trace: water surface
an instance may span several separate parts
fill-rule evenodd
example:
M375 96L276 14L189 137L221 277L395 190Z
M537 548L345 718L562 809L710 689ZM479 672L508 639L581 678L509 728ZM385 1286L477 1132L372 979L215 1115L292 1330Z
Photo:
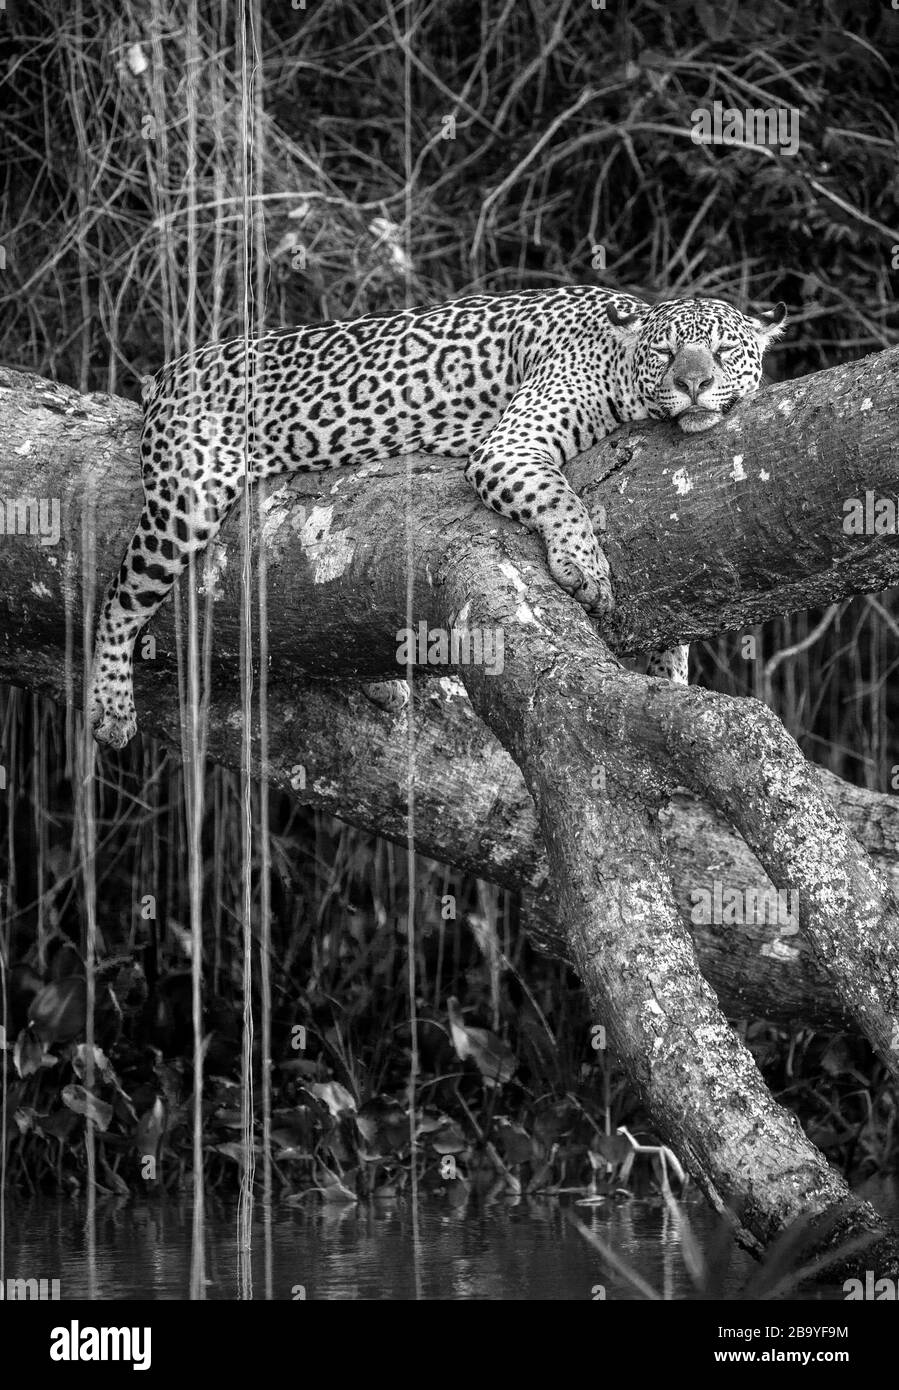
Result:
M437 1199L424 1199L419 1209L417 1261L409 1202L392 1201L368 1206L322 1206L313 1196L304 1208L275 1207L271 1224L271 1297L335 1300L592 1300L604 1287L606 1299L635 1297L626 1280L605 1270L598 1254L568 1220L569 1211L604 1240L662 1296L677 1299L689 1296L692 1288L681 1257L681 1240L674 1222L656 1203L633 1201L586 1208L554 1199L525 1199L452 1209ZM188 1204L163 1200L103 1202L97 1208L95 1257L90 1259L83 1200L37 1200L7 1204L5 1274L9 1277L59 1279L60 1299L183 1299L189 1296L192 1212ZM207 1212L206 1239L207 1298L237 1298L237 1208L216 1203ZM263 1221L257 1205L254 1227L254 1298L266 1299ZM718 1297L735 1297L754 1264L738 1250ZM688 1217L701 1244L712 1243L715 1219L705 1206L691 1204Z
M434 1196L421 1199L415 1240L410 1202L398 1200L362 1205L323 1204L311 1193L299 1205L275 1204L270 1221L271 1257L267 1276L262 1205L256 1203L253 1233L253 1295L254 1299L385 1300L550 1300L631 1299L638 1296L627 1279L611 1271L569 1218L576 1217L663 1298L678 1300L697 1296L684 1264L682 1235L660 1200L611 1200L592 1206L557 1197L465 1201L456 1207ZM58 1280L60 1299L186 1299L190 1288L192 1212L189 1202L165 1199L109 1199L98 1203L93 1251L87 1236L84 1199L46 1198L28 1201L6 1198L5 1277ZM237 1205L207 1200L206 1227L207 1298L229 1300L238 1297ZM695 1198L683 1208L704 1260L718 1244L718 1220L707 1205ZM758 1266L747 1254L733 1248L728 1269L707 1296L736 1299ZM899 1190L893 1181L873 1178L857 1190L889 1220L899 1221ZM843 1298L842 1287L806 1289L805 1298Z

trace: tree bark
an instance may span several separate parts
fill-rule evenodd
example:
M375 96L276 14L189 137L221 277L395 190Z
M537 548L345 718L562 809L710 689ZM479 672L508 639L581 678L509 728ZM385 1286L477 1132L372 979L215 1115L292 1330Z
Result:
M855 1199L766 1090L753 1061L723 1020L714 994L699 971L673 895L658 828L659 809L681 783L693 789L739 829L778 889L797 893L802 931L838 1000L892 1067L899 1056L899 920L891 894L835 813L817 775L766 707L625 673L582 612L547 579L536 540L481 509L455 468L416 459L307 480L302 489L280 489L263 504L258 532L267 566L269 650L282 688L305 676L382 678L397 674L398 637L407 620L406 554L410 547L413 627L503 634L503 671L460 666L472 706L510 752L533 799L568 950L584 981L597 1019L608 1024L621 1059L667 1141L681 1153L714 1203L740 1210L745 1241L758 1247L796 1218L837 1213L830 1241L865 1230L880 1239L877 1268L896 1266L896 1249L872 1210ZM769 391L712 433L686 440L667 429L636 427L575 463L570 474L599 522L604 518L619 607L604 636L620 651L697 636L895 581L899 557L888 536L847 537L842 527L845 496L897 492L895 352ZM111 524L98 541L98 566L104 583L117 564L138 508L120 459L134 445L134 414L122 403L11 382L0 400L8 451L1 461L7 496L22 495L22 459L27 458L27 493L67 499L64 535L77 543L93 477ZM27 616L32 656L19 662L21 683L63 635L63 578L77 569L70 559L60 564L30 537L5 538L3 566L18 553L19 573L6 575L10 631ZM238 594L225 543L212 555L217 671L237 671ZM143 680L137 686L139 716L152 706ZM171 650L169 618L159 622L160 648Z
M372 469L304 479L276 496L266 515L281 517L276 539L267 544L270 638L281 654L272 664L269 776L274 784L356 825L403 842L406 833L408 754L405 727L374 708L352 684L304 684L293 666L308 660L303 614L336 584L327 578L348 546L365 554L378 541L364 523L386 487L394 520L403 504L405 463L396 461ZM70 591L69 623L80 634L81 610L77 595L86 475L96 489L97 585L113 573L139 510L138 408L119 398L78 393L21 373L0 371L0 464L3 498L31 495L60 498L64 512L61 545L44 547L29 536L7 535L0 550L7 641L0 649L0 672L5 680L66 699L64 592ZM798 580L792 574L794 540L782 482L767 457L757 503L748 508L740 499L755 477L733 480L735 448L725 449L702 470L689 466L687 499L700 541L686 527L665 540L667 568L659 567L657 537L671 531L670 500L658 482L676 475L683 439L667 430L633 425L571 465L593 493L598 520L618 510L605 541L615 567L619 622L635 645L682 635L660 611L652 577L661 592L673 571L689 598L673 593L696 631L705 598L695 581L693 550L704 556L703 582L711 587L710 623L717 596L747 624L790 607ZM421 852L525 895L529 933L538 945L570 959L529 794L515 763L474 715L458 683L443 677L416 683L416 840ZM785 1026L852 1027L804 939L792 936L777 956L778 928L763 922L708 923L688 922L701 965L731 1019L765 1017ZM744 842L714 809L682 788L660 817L676 899L687 919L702 895L771 894L774 886ZM239 609L234 519L215 556L216 687L209 722L209 756L230 767L241 763L241 734L234 721ZM828 372L808 409L816 420L824 402L857 400L864 428L868 486L887 496L899 491L899 463L882 419L895 418L896 395L887 366L898 354L885 353L870 362L872 379L885 385L876 413L860 408L869 398L863 363ZM894 885L899 881L899 803L892 797L865 792L819 771L839 813ZM174 671L172 605L167 605L154 625L166 679L158 680L153 663L138 661L136 686L142 729L179 744L179 708ZM833 572L862 589L895 580L899 556L891 537L878 536L833 566L824 555L804 578L803 601L822 602L850 591L829 588ZM539 546L483 511L451 464L417 459L413 487L441 487L440 506L512 545ZM396 675L395 642L387 665L357 648L377 622L343 593L333 601L351 637L318 637L339 667L354 657L366 677ZM747 431L761 410L768 421L791 420L810 387L800 380L754 400ZM803 481L797 506L817 508L815 525L824 532L841 512L841 484L832 484L829 503L816 480ZM855 460L864 450L817 432L816 455ZM352 491L360 495L346 510L355 530L334 522L331 506ZM689 457L720 439L721 431L689 441ZM621 620L629 588L638 595L631 620ZM804 478L802 456L789 460L790 476ZM753 545L743 545L741 524L755 528ZM768 592L759 575L784 586ZM386 556L386 571L396 570L396 555Z
M539 949L571 962L531 799L518 768L487 727L476 720L462 685L453 678L416 682L415 840L419 853L521 894L528 936ZM672 887L705 976L715 989L724 1012L734 1021L764 1018L783 1027L856 1030L802 937L789 937L789 953L777 954L778 925L764 920L728 924L689 919L703 895L731 902L735 893L770 903L775 887L741 837L702 799L681 788L660 815L661 834L671 868ZM310 686L289 691L269 685L270 733L267 764L270 784L349 823L405 845L407 823L408 748L405 725L374 707L358 690ZM834 807L895 889L899 884L899 798L865 791L819 769ZM7 654L0 648L0 678L65 702L63 654L52 651ZM178 680L172 671L164 682L147 680L140 692L143 729L179 748ZM215 694L209 707L207 755L219 764L238 770L242 756L233 691ZM254 736L255 766L262 753Z

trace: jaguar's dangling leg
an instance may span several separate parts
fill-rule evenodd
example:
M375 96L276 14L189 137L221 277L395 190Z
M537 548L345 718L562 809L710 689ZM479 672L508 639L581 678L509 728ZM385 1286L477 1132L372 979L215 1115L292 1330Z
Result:
M163 469L145 472L145 502L140 521L106 597L97 630L86 710L94 737L101 744L118 749L129 743L137 728L133 694L133 650L137 636L158 610L193 555L202 552L220 531L238 495L243 462L241 455L217 448L211 467L197 466L196 449L183 458L175 454Z
M670 648L658 649L651 653L647 665L646 674L650 676L663 677L682 685L688 685L689 645L680 644Z

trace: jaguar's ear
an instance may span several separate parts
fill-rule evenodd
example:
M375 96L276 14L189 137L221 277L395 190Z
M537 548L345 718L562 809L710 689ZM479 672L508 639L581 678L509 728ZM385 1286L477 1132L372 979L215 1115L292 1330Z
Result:
M620 312L614 302L610 301L606 306L606 314L609 322L620 341L629 344L635 341L646 313L638 309L631 312Z
M755 320L756 334L765 346L781 336L786 327L787 321L786 316L787 312L785 303L779 301L771 311L758 315Z

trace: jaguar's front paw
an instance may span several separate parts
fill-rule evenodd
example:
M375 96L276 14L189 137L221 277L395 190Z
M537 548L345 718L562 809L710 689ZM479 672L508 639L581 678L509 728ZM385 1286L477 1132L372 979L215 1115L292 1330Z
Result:
M591 536L592 546L582 542L570 543L567 539L551 538L547 547L549 569L554 581L594 616L603 617L615 607L607 559Z
M137 728L136 713L131 692L112 695L92 687L87 704L87 715L93 736L100 745L115 749L123 749L134 735Z

